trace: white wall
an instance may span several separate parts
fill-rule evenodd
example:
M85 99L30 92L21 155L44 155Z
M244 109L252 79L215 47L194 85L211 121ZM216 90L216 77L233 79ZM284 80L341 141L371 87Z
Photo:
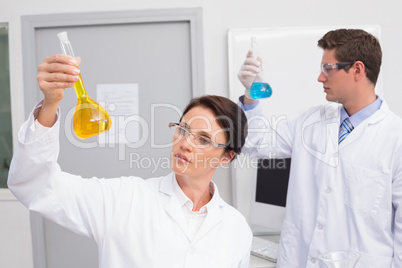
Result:
M313 26L344 25L379 25L381 29L381 41L383 49L383 80L384 96L393 111L402 117L402 107L399 103L402 99L399 74L402 70L400 66L402 62L402 52L400 48L402 44L402 20L398 0L385 0L381 1L369 0L342 0L332 1L310 0L306 1L294 0L275 1L265 0L150 0L138 0L134 1L122 0L107 1L71 0L67 1L47 0L19 0L13 1L1 0L0 21L9 23L10 39L11 87L12 92L13 132L15 138L18 129L23 121L22 66L20 16L25 15L54 13L87 12L135 9L199 7L203 7L206 93L228 96L227 30L231 28L256 27ZM231 203L230 169L219 170L215 178L224 199ZM292 76L291 70L289 76L290 80ZM313 72L312 76L319 75ZM269 64L267 59L264 64Z
M9 268L21 268L19 267L29 268L33 268L33 260L31 242L31 236L29 218L29 211L18 201L15 198L8 189L0 189L0 267Z

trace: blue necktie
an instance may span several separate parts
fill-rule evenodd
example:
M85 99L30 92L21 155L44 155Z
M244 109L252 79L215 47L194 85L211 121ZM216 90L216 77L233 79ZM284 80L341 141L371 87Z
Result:
M340 144L349 134L354 128L349 119L350 118L346 118L342 123L339 130L339 137L338 144Z

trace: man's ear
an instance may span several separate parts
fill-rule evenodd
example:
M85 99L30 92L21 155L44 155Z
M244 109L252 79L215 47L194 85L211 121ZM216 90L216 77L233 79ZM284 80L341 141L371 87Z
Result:
M231 161L234 157L235 156L235 152L232 150L228 151L226 151L223 156L220 162L221 167L222 166L227 164L231 162Z
M360 61L356 61L354 65L355 65L354 68L354 76L356 80L360 80L365 74L365 67L364 63Z

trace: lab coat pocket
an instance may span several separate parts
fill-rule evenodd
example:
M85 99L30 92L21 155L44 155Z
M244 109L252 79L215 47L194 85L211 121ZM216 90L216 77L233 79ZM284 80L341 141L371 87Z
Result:
M345 175L346 180L344 185L345 189L344 203L356 212L369 215L376 215L383 199L385 187L386 175L381 173L361 166L352 165L345 169L346 174Z
M388 257L370 254L362 252L359 252L360 256L360 258L357 264L356 263L356 268L384 268L382 267L387 268L392 267L392 256Z

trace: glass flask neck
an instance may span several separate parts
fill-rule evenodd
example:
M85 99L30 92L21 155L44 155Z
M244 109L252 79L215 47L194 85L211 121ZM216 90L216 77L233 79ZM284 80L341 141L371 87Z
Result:
M58 36L60 41L60 45L62 50L64 54L69 56L73 58L75 58L74 52L73 51L72 46L67 37L67 33L66 32L62 32L58 34ZM73 84L76 92L77 98L80 99L87 98L87 93L81 76L79 73L79 80Z
M254 37L251 37L251 46L253 53L253 57L256 58L259 56L258 46L257 44L256 37L252 36Z
M89 96L88 95L85 88L81 75L79 73L79 80L74 83L74 86L76 93L78 99L85 99Z

